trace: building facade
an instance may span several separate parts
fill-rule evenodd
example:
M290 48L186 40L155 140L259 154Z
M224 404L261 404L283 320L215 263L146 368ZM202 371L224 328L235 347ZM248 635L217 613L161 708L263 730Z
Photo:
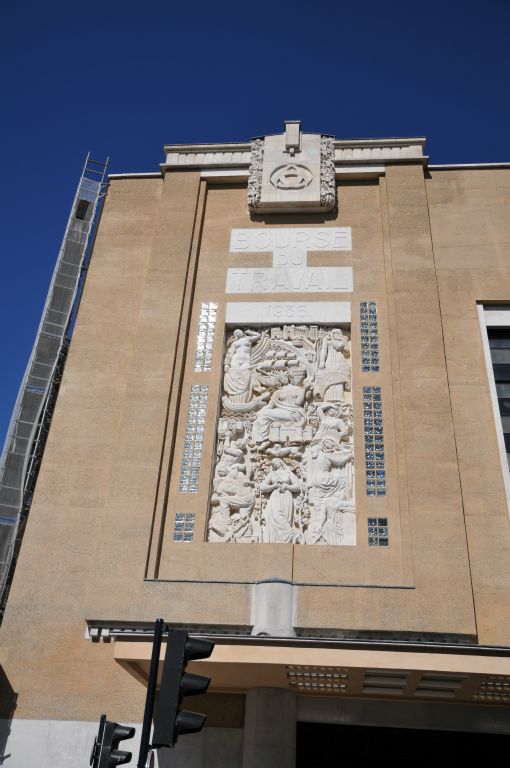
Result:
M251 767L330 764L304 761L295 742L304 723L509 734L510 691L510 487L507 459L510 410L510 166L429 166L422 139L343 140L303 132L299 121L287 121L283 133L242 144L167 146L159 173L111 175L68 358L1 632L4 684L17 708L4 712L4 750L14 768L22 768L36 749L40 766L86 765L100 713L120 723L141 723L154 617L217 640L212 657L193 666L211 677L211 692L189 707L209 713L208 727L199 735L182 738L172 755L159 754L160 765Z

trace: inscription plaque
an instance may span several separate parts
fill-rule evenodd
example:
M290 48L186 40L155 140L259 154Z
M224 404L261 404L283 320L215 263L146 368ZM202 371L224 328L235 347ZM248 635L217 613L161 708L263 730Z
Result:
M353 286L352 267L319 267L273 268L228 268L225 293L273 293L352 292Z
M230 252L244 252L248 253L276 251L294 246L306 251L352 251L352 233L350 227L332 227L314 228L286 227L288 228L236 229L231 230Z

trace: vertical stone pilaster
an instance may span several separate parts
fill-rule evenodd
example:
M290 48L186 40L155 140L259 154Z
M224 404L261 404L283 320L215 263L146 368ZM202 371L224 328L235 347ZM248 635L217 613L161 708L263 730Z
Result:
M387 166L386 181L391 269L393 280L405 453L412 547L421 556L414 560L415 581L424 604L435 596L438 605L443 606L445 624L452 621L452 612L458 625L472 624L471 631L475 631L468 556L455 439L452 416L436 273L423 171L420 165Z
M168 475L167 469L171 464L174 441L174 429L167 430L164 424L173 425L179 404L181 378L186 354L188 329L194 286L197 253L196 240L200 227L205 197L205 188L201 193L200 174L187 172L166 173L159 213L159 218L156 224L145 292L145 303L138 324L139 353L144 362L145 375L150 378L159 370L165 392L164 411L160 418L162 444L161 469L153 522L153 532L148 561L148 573L152 576L157 574L159 555L165 518Z

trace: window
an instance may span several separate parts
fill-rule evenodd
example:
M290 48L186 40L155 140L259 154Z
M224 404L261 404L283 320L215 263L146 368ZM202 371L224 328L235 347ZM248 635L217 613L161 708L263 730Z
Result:
M174 525L173 540L176 542L191 542L193 538L195 518L195 513L185 512L187 513L177 513L175 517Z
M510 515L510 364L510 303L501 305L479 305L478 308L481 330L494 414L496 431L499 445L501 462L508 507Z
M388 546L388 523L387 518L376 517L370 517L368 520L368 542L369 546Z
M80 199L77 204L75 217L80 220L84 220L88 211L89 203L87 200Z
M386 484L384 450L383 422L382 415L381 386L363 386L363 404L364 426L366 485L367 496L386 496Z
M499 410L502 425L503 435L509 468L510 468L510 326L506 328L488 328L487 331Z

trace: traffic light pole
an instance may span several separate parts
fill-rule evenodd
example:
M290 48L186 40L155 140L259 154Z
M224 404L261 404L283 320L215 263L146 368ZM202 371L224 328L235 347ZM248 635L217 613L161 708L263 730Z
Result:
M147 759L149 750L151 725L152 721L157 682L157 678L160 652L164 623L163 618L158 618L155 622L153 646L149 674L144 714L141 737L140 748L137 768L146 768Z

